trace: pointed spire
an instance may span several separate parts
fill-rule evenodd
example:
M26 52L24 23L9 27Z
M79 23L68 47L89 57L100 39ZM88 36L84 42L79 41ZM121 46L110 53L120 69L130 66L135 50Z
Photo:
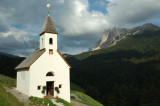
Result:
M47 4L48 12L48 16L45 21L41 31L40 34L41 35L45 33L49 33L58 34L58 33L50 17L50 13L49 15L50 11L49 13L50 4Z

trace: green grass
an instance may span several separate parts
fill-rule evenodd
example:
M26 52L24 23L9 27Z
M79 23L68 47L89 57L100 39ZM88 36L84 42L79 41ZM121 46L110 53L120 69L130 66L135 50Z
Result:
M46 99L35 97L31 97L33 96L29 97L30 102L31 100L31 105L42 106L47 106L49 103L49 106L56 106L56 105L52 103L52 101L46 98Z
M23 106L24 104L19 102L14 96L7 92L6 92L2 86L6 86L12 88L10 87L15 87L16 85L16 80L12 78L0 74L0 106L2 105L3 106L11 106L11 104L14 104L14 106ZM75 93L74 94L81 99L79 100L71 99L73 100L84 104L96 106L100 106L102 105L90 97L85 94L84 95L85 91L85 90L79 86L73 83L72 82L70 86L71 88L71 93ZM56 106L56 105L52 103L53 102L48 99L39 98L35 97L29 97L30 102L31 101L30 105L36 105L47 106L48 102L50 105L51 106ZM66 101L62 99L58 98L57 100L56 98L56 102L58 102L62 103L66 106L72 106L72 104L71 104ZM80 98L82 97L86 99L84 99ZM90 101L89 103L86 101Z
M70 89L76 91L82 92L85 93L85 90L79 86L73 83L70 83Z
M24 106L24 104L18 101L14 96L7 92L5 90L2 86L4 85L1 83L0 84L0 106Z
M63 103L64 106L71 106L73 105L64 100L60 98L58 98L57 97L56 102L61 103Z
M103 105L95 100L89 96L81 92L76 91L72 91L70 92L74 94L80 99L72 99L72 100L85 104L92 106L103 106Z
M71 83L71 93L75 94L79 99L80 100L76 99L71 99L77 102L81 102L80 103L92 106L102 106L102 104L98 102L89 96L85 94L85 90L79 86L73 83Z
M0 83L4 85L5 86L10 87L8 88L15 87L16 87L16 80L14 79L1 74L0 75Z
M16 85L16 80L14 79L0 74L0 106L23 106L24 104L20 102L11 94L5 91L6 90L2 87L5 86L9 87L9 88L17 86Z

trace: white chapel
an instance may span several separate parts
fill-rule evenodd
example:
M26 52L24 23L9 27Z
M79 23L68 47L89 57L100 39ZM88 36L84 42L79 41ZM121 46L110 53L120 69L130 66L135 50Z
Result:
M48 15L45 21L42 29L39 35L40 37L40 48L37 49L32 53L14 69L18 70L17 71L17 85L16 89L24 94L28 95L29 96L34 96L42 98L45 96L50 96L54 97L58 96L58 97L70 102L70 69L71 67L58 50L57 47L57 39L58 33L53 23L49 14L48 12ZM59 94L55 91L55 87L58 87L60 92ZM42 92L44 86L46 86L46 89L44 95Z

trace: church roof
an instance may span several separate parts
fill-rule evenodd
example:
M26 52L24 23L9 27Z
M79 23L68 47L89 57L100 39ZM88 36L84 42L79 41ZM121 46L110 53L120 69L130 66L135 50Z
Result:
M45 49L40 50L38 49L37 49L33 52L24 60L14 69L18 70L22 69L26 69L30 68L31 65L42 55L45 51Z
M24 60L14 69L18 70L31 68L29 67L43 54L46 50L47 49L43 49L41 50L37 49L33 52ZM70 68L72 68L70 65L65 59L61 53L57 50L58 53Z
M66 63L71 69L72 67L70 65L65 59L61 53L57 50L58 53Z
M51 16L48 16L45 21L41 31L40 34L41 35L45 33L49 33L58 34L58 33L50 17Z

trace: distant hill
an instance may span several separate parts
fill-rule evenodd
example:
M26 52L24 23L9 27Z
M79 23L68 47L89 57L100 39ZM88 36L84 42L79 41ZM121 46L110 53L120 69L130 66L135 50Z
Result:
M159 30L160 28L157 26L151 23L147 23L141 26L136 27L131 29L121 28L115 28L115 27L113 28L104 30L104 31L101 38L95 45L92 49L92 51L105 48L108 47L114 46L115 44L121 40L126 38L127 35L138 34L139 34L145 30Z
M105 105L126 106L130 106L153 105L160 105L160 100L159 102L160 95L159 91L160 87L160 29L156 26L152 29L149 24L145 24L145 25L141 27L143 30L140 31L140 33L132 33L124 36L127 37L119 41L116 45L106 48L94 51L87 52L77 55L66 58L72 67L71 72L71 79L73 83L78 84L84 88L89 95L95 98L101 102Z
M18 56L10 54L4 53L5 52L0 52L0 56L4 56L12 58L17 58Z
M20 57L13 55L1 52L0 53L0 74L3 74L9 76L13 78L16 78L16 70L14 68L25 58L21 57Z

